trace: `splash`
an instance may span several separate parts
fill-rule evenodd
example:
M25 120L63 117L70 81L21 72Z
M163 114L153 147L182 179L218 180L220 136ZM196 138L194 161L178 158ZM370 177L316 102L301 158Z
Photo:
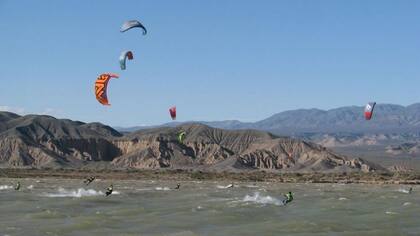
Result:
M29 189L33 189L33 185L30 185L26 188Z
M167 191L171 189L168 187L156 187L155 190L160 191Z
M225 186L219 185L215 186L220 189L225 189L235 187L231 184Z
M250 196L251 195L246 195L242 201L245 202L252 202L262 204L273 204L278 206L283 205L282 201L276 198L269 196L270 195L264 196L260 196L260 194L259 192L255 192L254 195Z
M13 188L13 186L4 185L0 185L0 190L14 189Z
M74 197L78 198L85 197L97 196L104 195L104 193L100 191L96 191L92 189L86 189L80 188L76 190L67 190L63 188L59 188L57 193L48 193L43 195L43 196L48 197ZM118 194L118 192L114 192L111 194Z
M405 193L409 194L410 192L410 191L406 189L401 188L397 190L398 192Z

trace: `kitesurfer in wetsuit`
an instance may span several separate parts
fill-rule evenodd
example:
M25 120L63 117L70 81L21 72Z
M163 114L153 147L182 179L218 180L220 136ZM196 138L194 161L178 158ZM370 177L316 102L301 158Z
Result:
M411 186L408 191L409 194L411 194L413 189Z
M107 189L105 194L107 195L105 196L110 196L108 195L112 194L113 190L113 185L111 184Z
M179 182L175 188L176 189L180 189L180 185Z
M20 190L21 185L19 181L18 181L15 187L15 190Z
M90 177L88 178L84 181L85 184L88 185L95 180L95 177Z
M284 196L287 198L283 200L283 204L285 205L292 201L293 201L293 196L292 192L288 192L288 193L284 195Z

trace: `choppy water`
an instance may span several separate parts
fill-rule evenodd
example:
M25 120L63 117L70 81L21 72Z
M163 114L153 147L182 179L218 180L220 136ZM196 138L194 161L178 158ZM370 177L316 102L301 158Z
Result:
M113 183L115 192L109 197L104 196L105 189L111 182L98 180L88 186L77 180L27 179L21 180L22 186L21 191L14 191L13 184L17 181L10 179L0 179L0 235L102 235L195 235L420 235L420 190L415 187L412 194L407 193L408 186L384 185L290 184L256 183L235 183L234 188L225 188L231 182L181 182L181 190L173 190L177 182L141 181L119 181ZM290 190L295 193L295 200L287 206L282 205L282 194Z

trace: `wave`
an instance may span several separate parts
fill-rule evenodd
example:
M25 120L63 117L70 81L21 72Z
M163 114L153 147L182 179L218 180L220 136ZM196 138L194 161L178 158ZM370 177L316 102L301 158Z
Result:
M255 192L254 195L250 196L251 195L246 195L242 201L245 202L252 202L262 204L270 204L279 205L277 206L283 205L282 201L279 199L269 196L270 195L265 196L261 196L259 192Z
M156 187L155 190L160 191L167 191L172 190L168 187Z
M92 189L86 189L80 188L76 190L67 190L63 188L59 188L57 193L47 193L43 194L43 196L48 197L74 197L78 198L85 197L98 196L103 195L105 194L101 191L97 191ZM111 194L119 194L118 192L114 192Z
M397 190L398 192L405 193L409 194L410 192L410 191L406 189L401 188Z
M14 189L13 188L13 186L5 185L0 185L0 190Z
M255 185L246 185L246 187L251 188L259 188L259 186Z
M134 190L141 191L150 191L154 189L150 188L137 188Z
M33 189L34 186L33 185L29 185L27 188L28 189Z
M220 189L225 189L234 187L234 185L230 184L225 186L219 185L215 186Z

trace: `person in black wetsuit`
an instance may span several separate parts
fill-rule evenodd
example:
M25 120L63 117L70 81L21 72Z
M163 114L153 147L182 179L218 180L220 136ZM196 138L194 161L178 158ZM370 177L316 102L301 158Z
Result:
M21 185L19 181L18 181L14 189L18 191L19 190L20 190Z
M113 190L113 185L111 184L107 189L105 194L107 195L105 196L108 196L112 194Z
M95 177L93 176L88 178L84 181L85 184L88 185L95 180Z

